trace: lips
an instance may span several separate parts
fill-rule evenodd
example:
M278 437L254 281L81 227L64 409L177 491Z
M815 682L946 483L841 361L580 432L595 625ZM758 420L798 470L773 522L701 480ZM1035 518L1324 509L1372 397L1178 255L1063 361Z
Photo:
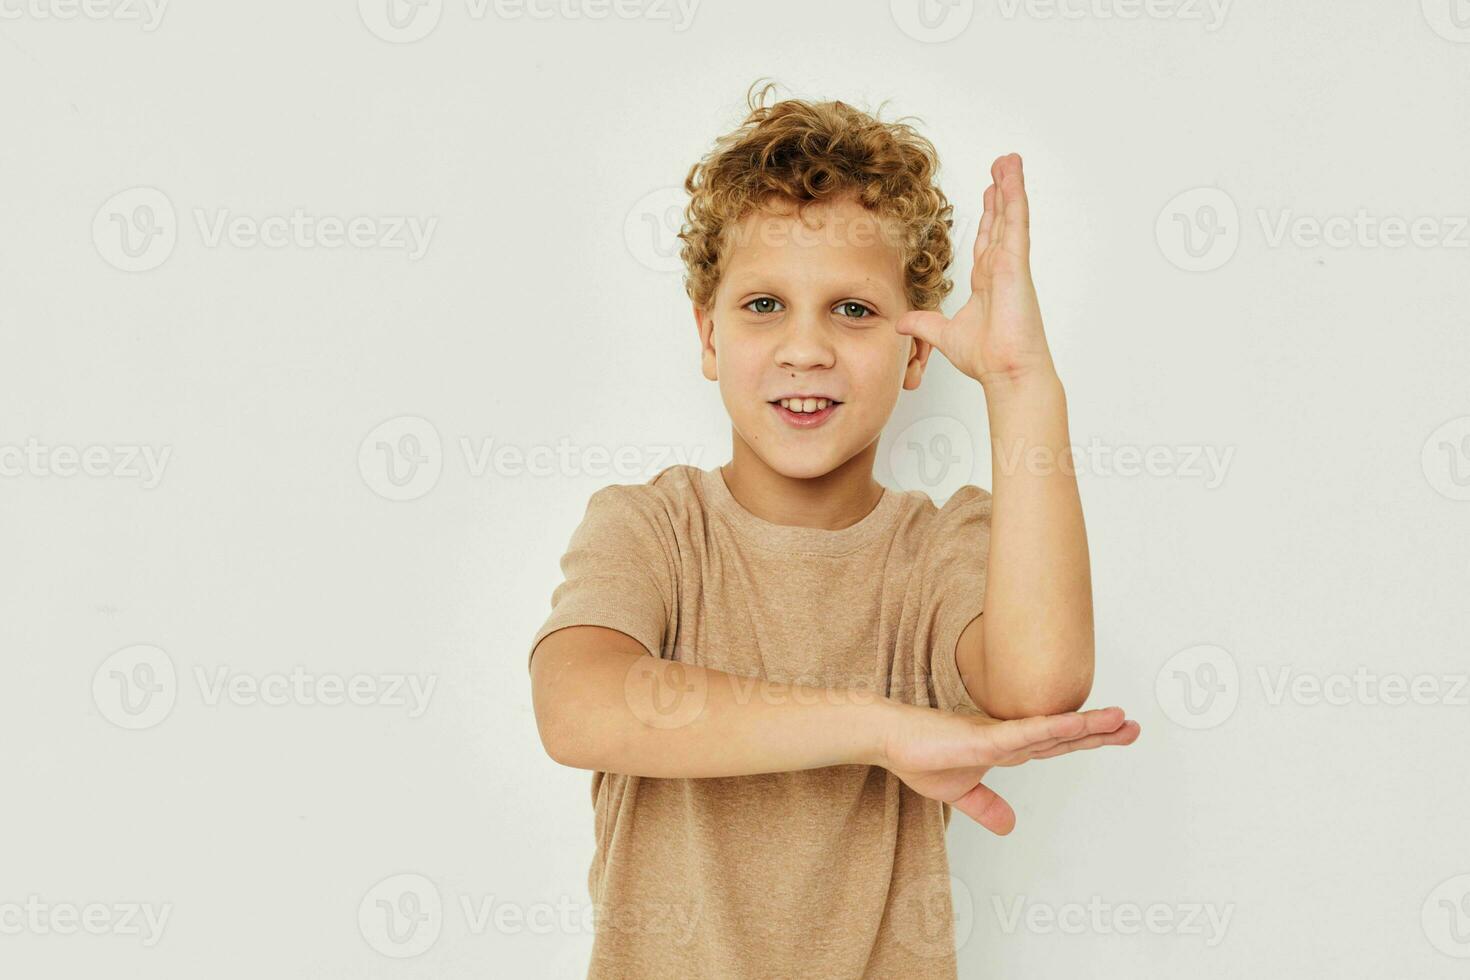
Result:
M826 422L840 407L842 403L838 402L832 402L824 409L809 413L797 413L783 407L777 402L772 402L771 406L781 420L794 428L804 429L819 426Z

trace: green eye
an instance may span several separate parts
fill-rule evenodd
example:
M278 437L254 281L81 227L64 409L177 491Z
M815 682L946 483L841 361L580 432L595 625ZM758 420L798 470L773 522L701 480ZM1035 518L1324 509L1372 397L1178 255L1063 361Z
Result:
M842 315L857 318L866 318L874 312L871 309L862 303L854 301L847 301L839 305L838 309L844 311ZM850 309L855 309L863 312L859 314L854 314L846 311Z
M756 304L772 304L779 307L779 302L770 297L760 297L744 305L744 309L750 309ZM773 309L753 309L752 312L759 313L769 313L776 311Z

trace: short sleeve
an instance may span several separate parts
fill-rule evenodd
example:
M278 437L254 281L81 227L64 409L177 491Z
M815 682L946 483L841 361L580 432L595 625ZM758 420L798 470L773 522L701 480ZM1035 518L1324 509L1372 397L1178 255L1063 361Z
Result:
M992 500L990 492L971 484L958 489L938 512L922 556L921 621L928 625L929 647L929 671L939 709L985 713L972 699L959 673L956 657L958 640L968 624L983 612L988 563Z
M602 488L591 496L582 521L574 531L560 564L564 579L552 591L550 615L533 638L528 655L528 669L538 643L550 633L569 626L588 625L614 629L633 637L657 658L660 654L672 604L673 579L664 545L665 529L660 526L660 505L655 492L647 485L615 485Z

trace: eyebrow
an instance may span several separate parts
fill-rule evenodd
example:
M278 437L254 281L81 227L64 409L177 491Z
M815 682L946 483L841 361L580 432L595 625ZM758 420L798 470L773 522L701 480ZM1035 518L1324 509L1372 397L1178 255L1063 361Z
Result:
M733 291L738 292L761 288L782 274L778 272L766 273L743 272L731 277L729 283ZM843 280L830 287L831 291L840 292L861 293L888 288L878 279L865 279L863 280Z

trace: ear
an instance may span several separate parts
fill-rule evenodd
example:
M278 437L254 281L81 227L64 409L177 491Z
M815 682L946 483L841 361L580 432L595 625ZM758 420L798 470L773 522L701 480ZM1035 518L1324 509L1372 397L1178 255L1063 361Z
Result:
M717 365L716 354L713 342L714 321L707 311L701 309L697 304L692 304L693 311L699 336L701 349L701 370L706 379L713 381L717 381Z
M933 349L932 344L910 335L911 344L905 367L902 387L907 390L917 389L920 385L929 356Z

